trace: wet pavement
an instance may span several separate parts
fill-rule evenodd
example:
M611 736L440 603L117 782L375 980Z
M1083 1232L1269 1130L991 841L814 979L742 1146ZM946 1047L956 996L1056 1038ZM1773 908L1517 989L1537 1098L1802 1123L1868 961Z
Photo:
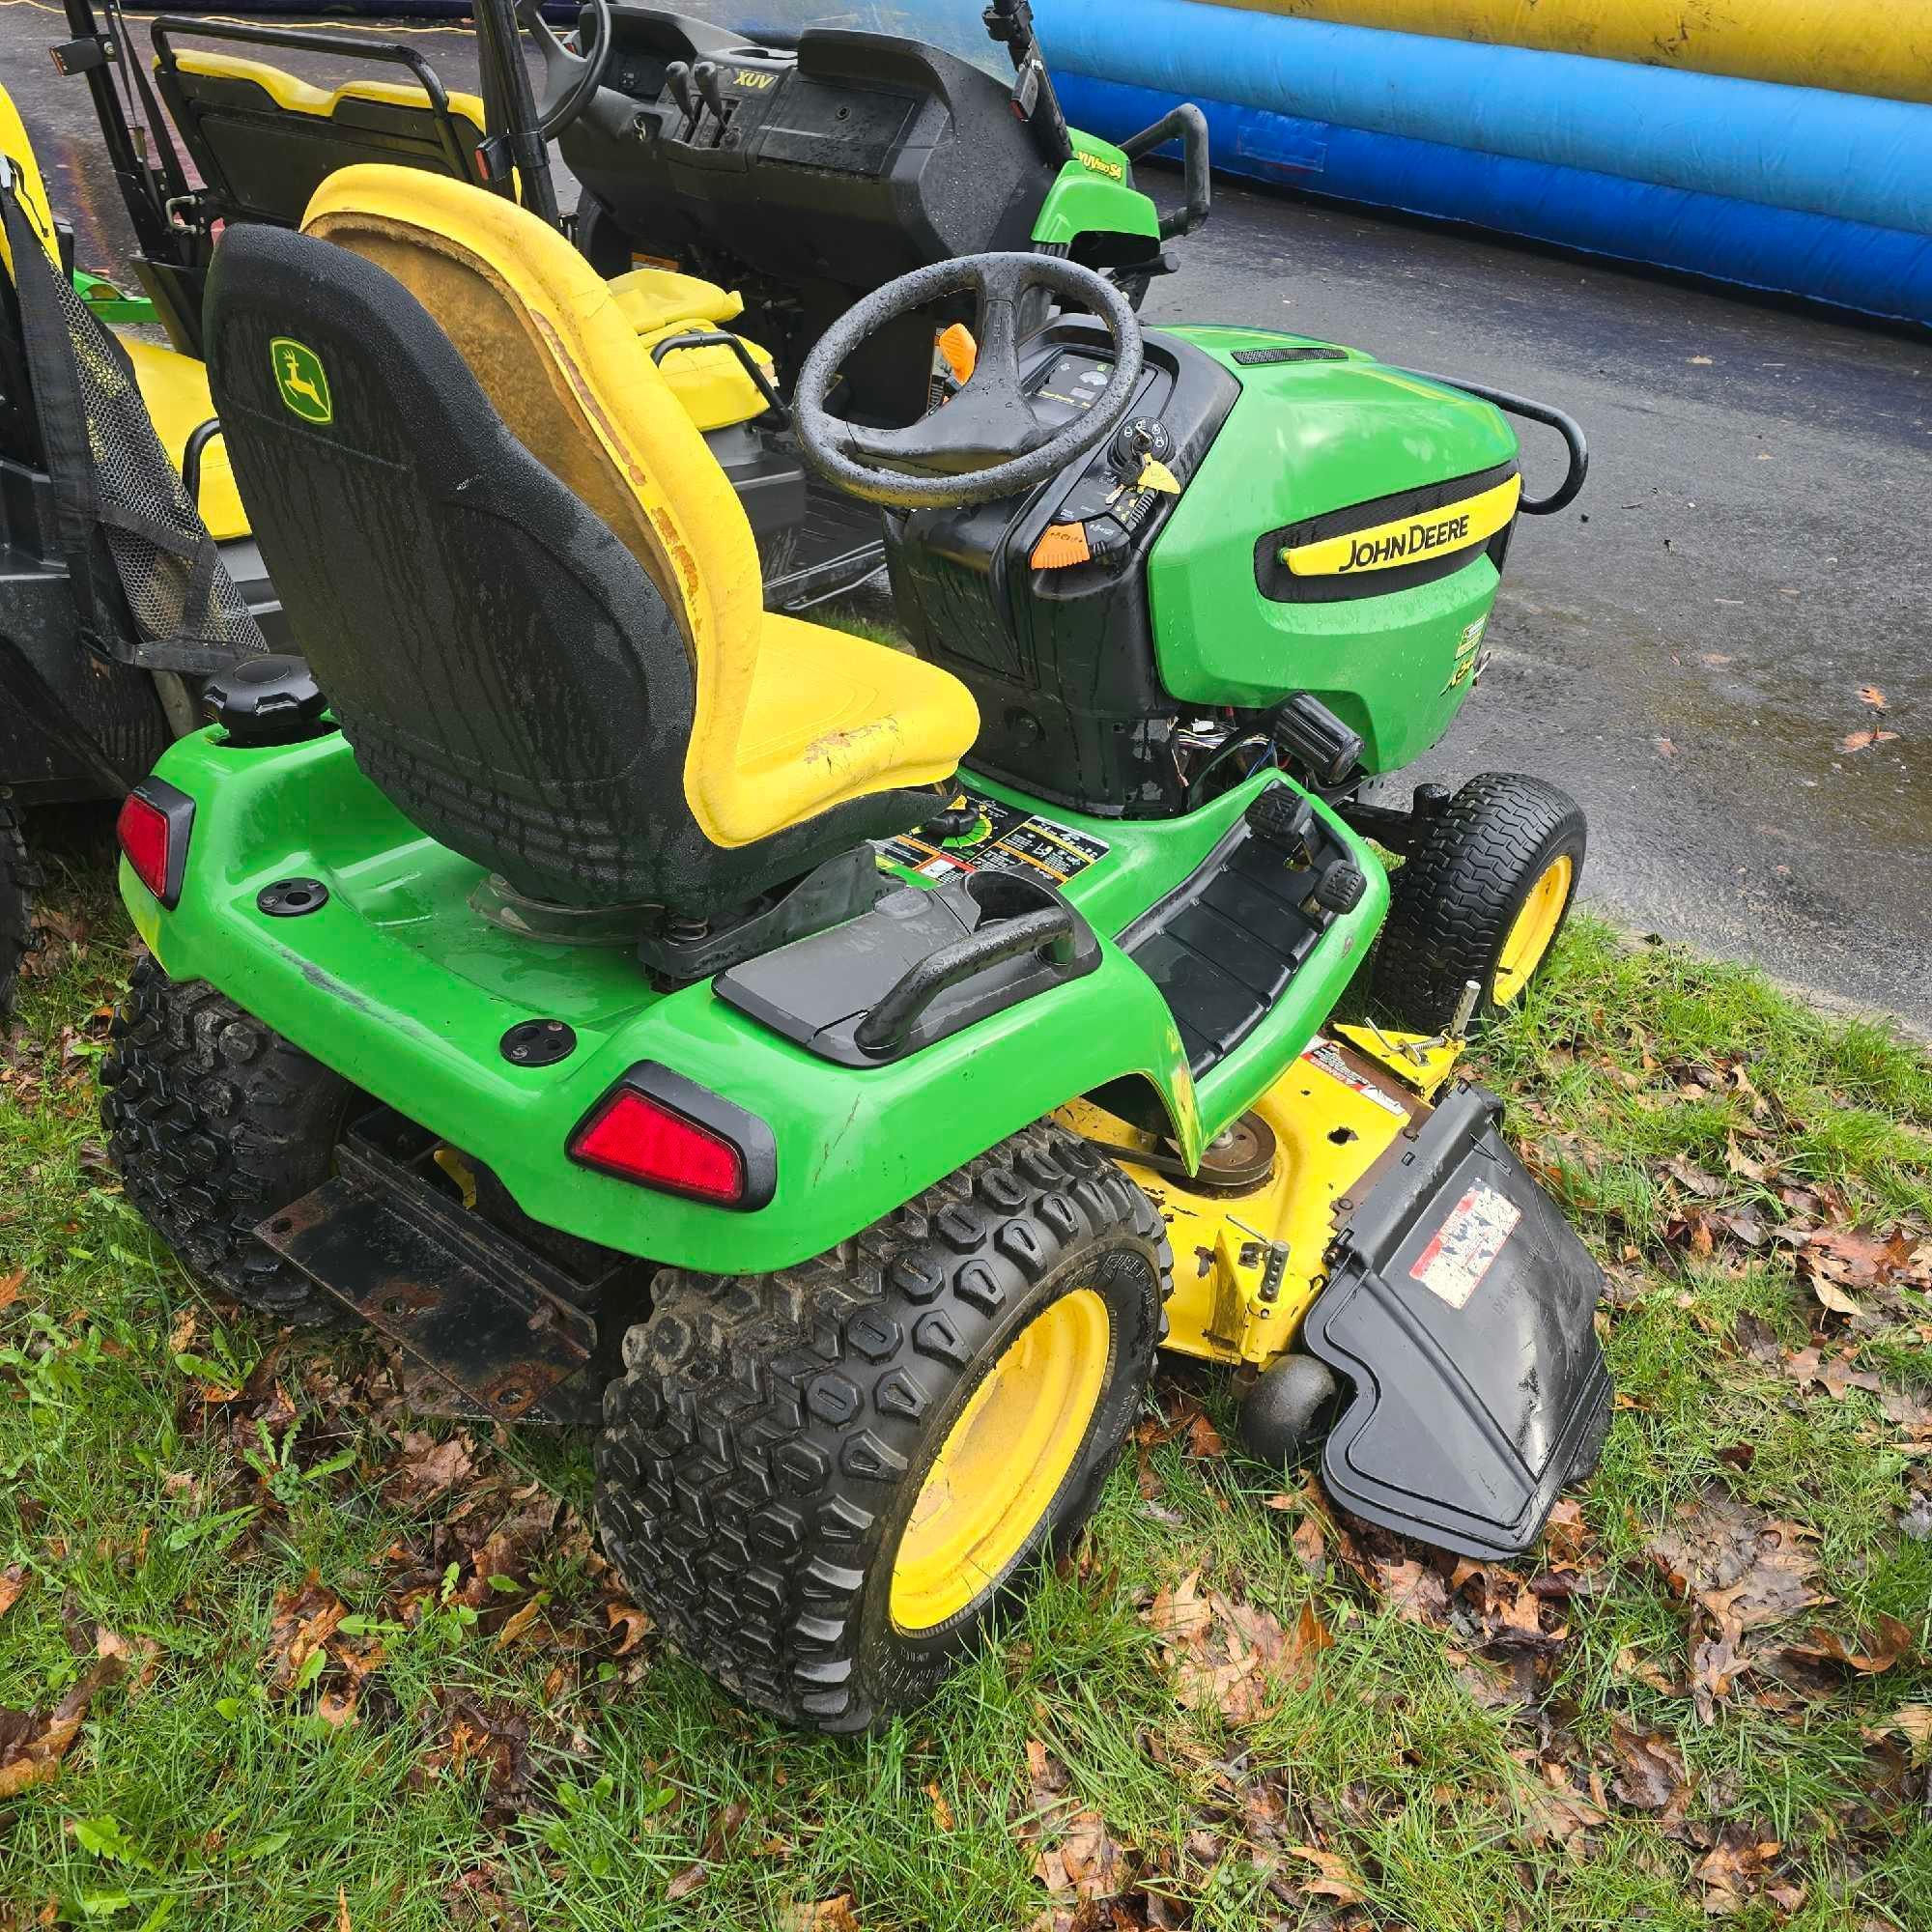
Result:
M1464 376L1559 405L1585 422L1594 456L1588 490L1569 512L1521 525L1491 639L1492 668L1447 739L1412 775L1457 781L1482 769L1516 769L1555 779L1584 802L1593 827L1585 897L1622 924L1760 964L1791 984L1932 1026L1932 343L1443 231L1326 209L1218 183L1213 221L1184 243L1184 271L1152 291L1148 319L1250 322L1350 342L1405 365ZM131 242L99 145L84 82L55 76L44 48L67 34L61 16L24 0L0 0L0 71L38 145L57 209L76 225L80 265L114 272ZM453 85L470 85L475 67L466 31L410 34ZM1563 455L1554 436L1528 431L1531 490L1553 485ZM285 64L320 78L328 63L299 56ZM1848 751L1876 728L1898 736Z

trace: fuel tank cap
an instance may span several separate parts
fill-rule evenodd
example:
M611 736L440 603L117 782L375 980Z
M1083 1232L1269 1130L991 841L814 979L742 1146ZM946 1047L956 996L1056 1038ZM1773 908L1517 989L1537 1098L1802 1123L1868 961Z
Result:
M283 655L251 656L210 680L204 691L204 706L209 718L225 731L231 745L252 748L291 744L316 736L327 728L323 719L327 700L302 658Z

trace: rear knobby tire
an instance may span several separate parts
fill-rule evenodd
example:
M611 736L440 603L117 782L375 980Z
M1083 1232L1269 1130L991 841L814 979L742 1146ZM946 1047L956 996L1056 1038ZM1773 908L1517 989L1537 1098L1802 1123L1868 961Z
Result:
M42 881L26 845L18 813L12 803L0 798L0 1023L11 1017L23 963L36 942L32 895Z
M1546 945L1522 980L1525 984L1546 962L1571 908L1587 851L1587 828L1582 809L1562 789L1531 776L1483 773L1461 788L1441 812L1425 822L1418 843L1391 877L1391 907L1378 946L1373 974L1373 997L1401 1028L1437 1034L1452 1025L1467 980L1479 983L1476 1018L1489 1019L1521 994L1516 983L1499 1000L1497 980L1506 944L1531 894L1551 867L1567 857L1572 872Z
M252 1233L265 1217L327 1180L354 1089L346 1081L204 982L174 983L152 957L138 962L112 1025L110 1049L102 1065L102 1124L128 1198L171 1244L192 1274L213 1290L284 1322L309 1326L332 1319L338 1306Z
M1150 1381L1173 1265L1160 1215L1141 1189L1074 1135L1043 1122L1004 1141L852 1240L810 1262L773 1274L717 1277L669 1270L658 1276L652 1316L625 1340L626 1374L608 1387L597 1462L597 1513L606 1548L630 1587L683 1651L743 1699L790 1723L836 1733L861 1731L923 1701L980 1634L1001 1600L1043 1552L1064 1550L1086 1523ZM1096 1292L1108 1311L1105 1373L1077 1451L1016 1554L955 1615L912 1633L891 1614L894 1566L927 1471L968 1402L1023 1329L1081 1288Z

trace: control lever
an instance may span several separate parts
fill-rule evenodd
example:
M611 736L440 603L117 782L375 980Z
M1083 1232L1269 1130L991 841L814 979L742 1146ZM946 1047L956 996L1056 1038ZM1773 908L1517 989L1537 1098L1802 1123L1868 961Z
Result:
M726 115L726 106L716 64L709 61L698 61L691 71L699 96L719 121L722 127Z
M690 65L682 61L671 61L666 69L667 83L686 123L695 123L699 111L699 101L693 85L693 71Z

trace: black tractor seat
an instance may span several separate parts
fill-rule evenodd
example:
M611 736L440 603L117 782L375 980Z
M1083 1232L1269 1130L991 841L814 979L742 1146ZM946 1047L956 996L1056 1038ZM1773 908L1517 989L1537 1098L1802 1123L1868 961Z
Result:
M211 273L206 324L211 378L237 473L291 628L370 779L421 829L533 898L582 906L655 905L695 921L723 915L858 844L920 824L978 729L966 688L907 654L763 611L757 555L742 505L590 266L543 222L502 199L452 189L442 234L361 232L356 254L315 236L244 225L225 238ZM393 171L370 168L335 179L341 208L364 185L380 205Z

